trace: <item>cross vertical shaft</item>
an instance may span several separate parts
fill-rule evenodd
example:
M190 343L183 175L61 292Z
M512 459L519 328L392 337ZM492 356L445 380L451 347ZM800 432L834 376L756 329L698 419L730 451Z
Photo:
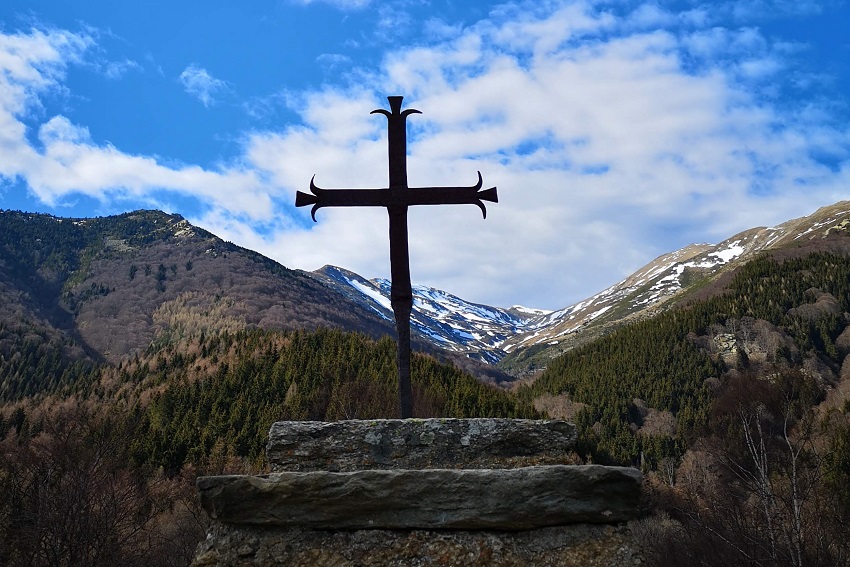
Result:
M410 319L412 308L412 288L410 276L407 213L408 205L388 205L391 273L391 304L395 319L397 338L397 367L398 371L400 414L402 418L412 417L413 413L412 387L410 373ZM392 96L388 98L391 111L381 110L373 111L386 115L388 122L388 153L389 187L391 192L408 190L406 162L406 118L408 114L419 111L412 110L401 112L402 96Z
M400 414L402 418L413 417L413 404L410 371L410 321L413 302L409 263L407 212L410 205L473 204L479 207L486 219L486 209L482 201L498 202L496 186L482 190L483 182L479 171L476 185L459 187L408 187L406 164L406 116L420 111L413 109L401 110L403 96L389 96L390 110L378 109L371 112L386 115L388 122L389 187L380 189L324 189L316 186L313 179L310 184L310 193L296 192L296 207L312 205L311 215L315 222L317 209L330 206L356 207L363 206L382 206L387 208L389 217L391 276L391 304L395 318L397 337L397 359L399 390Z
M391 274L391 306L394 313L397 336L397 362L399 386L400 418L411 418L413 414L412 388L410 374L411 341L410 336L410 320L412 309L412 288L409 270L409 260L407 214L407 206L388 206L390 246Z

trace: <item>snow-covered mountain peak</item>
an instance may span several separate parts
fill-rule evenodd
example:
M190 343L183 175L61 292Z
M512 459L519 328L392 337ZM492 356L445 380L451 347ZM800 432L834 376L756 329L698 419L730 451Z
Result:
M469 302L447 292L423 285L413 285L412 330L441 348L495 363L505 355L500 346L509 338L520 332L528 321L544 311L533 309L504 309ZM337 288L350 299L361 302L388 320L393 320L390 298L391 281L381 278L367 280L355 273L335 266L326 266L313 273Z
M513 311L517 313L525 315L529 317L536 317L549 314L553 312L550 310L538 309L525 307L520 305L514 305L507 310L509 311Z
M518 335L504 344L502 348L508 352L542 343L557 345L590 326L605 320L613 322L644 314L650 315L668 301L696 282L711 278L731 265L747 260L766 250L778 248L807 240L824 239L833 231L850 229L850 202L842 202L820 209L810 216L792 220L775 227L758 227L744 231L718 244L692 244L673 252L662 255L611 287L583 301L532 321L528 325L528 332Z

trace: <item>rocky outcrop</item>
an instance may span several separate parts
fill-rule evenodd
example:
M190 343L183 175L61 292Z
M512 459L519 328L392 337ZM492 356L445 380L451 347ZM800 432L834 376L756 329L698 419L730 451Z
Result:
M486 566L639 565L640 559L622 523L637 516L642 474L634 468L566 465L575 440L575 427L567 422L497 419L413 419L409 420L358 420L335 422L279 422L272 427L267 452L273 472L269 475L204 477L198 480L202 505L214 521L207 538L200 546L193 567L211 567L283 565L305 567L330 565L339 567L455 565Z

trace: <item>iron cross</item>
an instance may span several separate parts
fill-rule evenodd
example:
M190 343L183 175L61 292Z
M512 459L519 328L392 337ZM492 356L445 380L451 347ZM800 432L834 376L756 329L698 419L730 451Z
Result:
M379 206L387 208L389 217L390 256L391 272L391 305L394 313L397 333L397 358L400 410L402 419L412 417L413 402L410 375L410 319L413 302L409 263L407 212L409 205L476 204L486 219L486 209L482 201L498 202L496 187L481 190L483 181L479 171L476 185L465 187L432 187L408 188L406 160L406 119L408 115L421 112L414 109L401 110L403 96L388 96L390 111L383 109L374 110L371 114L384 114L388 121L389 187L380 189L323 189L316 186L313 177L310 184L310 194L297 191L295 203L297 207L312 205L311 216L315 222L317 209L330 206Z

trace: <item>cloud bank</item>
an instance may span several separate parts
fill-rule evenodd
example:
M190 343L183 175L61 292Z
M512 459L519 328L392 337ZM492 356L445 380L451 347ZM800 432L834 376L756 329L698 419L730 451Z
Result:
M387 181L385 118L368 113L386 105L385 95L404 94L406 104L423 112L409 117L408 174L410 186L471 185L480 169L486 186L498 185L500 198L483 222L476 207L418 207L410 211L411 270L414 282L440 287L468 299L503 306L517 303L554 309L579 300L617 281L658 255L694 241L717 241L750 226L777 223L850 196L850 133L845 110L819 94L820 75L799 65L800 45L763 34L743 8L704 6L674 13L651 3L617 7L583 0L497 7L486 19L460 29L432 21L433 40L387 53L378 69L360 69L351 79L315 91L285 92L279 96L301 121L243 133L240 153L215 169L167 164L155 156L132 155L92 139L86 128L60 115L39 119L36 137L26 133L43 95L62 88L66 69L83 61L94 39L58 29L0 36L0 177L22 180L43 203L54 204L78 194L126 204L154 203L165 191L197 200L196 211L176 211L225 238L264 253L293 268L314 269L326 263L341 265L368 277L389 275L386 212L366 209L321 209L316 225L292 206L295 190L305 190L313 174L321 187L383 187ZM209 107L224 85L195 65L180 75L186 89Z
M10 180L20 179L39 200L48 205L55 205L74 195L86 195L99 200L138 203L153 202L156 192L165 191L188 195L240 216L261 220L272 215L272 204L265 185L256 171L231 165L212 172L193 165L178 167L162 165L155 157L130 155L107 143L98 143L92 140L86 127L74 124L66 117L58 115L39 121L40 98L64 89L62 82L68 66L81 62L94 41L89 36L58 30L35 30L29 33L0 35L0 177ZM34 115L39 123L35 136L29 135L27 123Z

